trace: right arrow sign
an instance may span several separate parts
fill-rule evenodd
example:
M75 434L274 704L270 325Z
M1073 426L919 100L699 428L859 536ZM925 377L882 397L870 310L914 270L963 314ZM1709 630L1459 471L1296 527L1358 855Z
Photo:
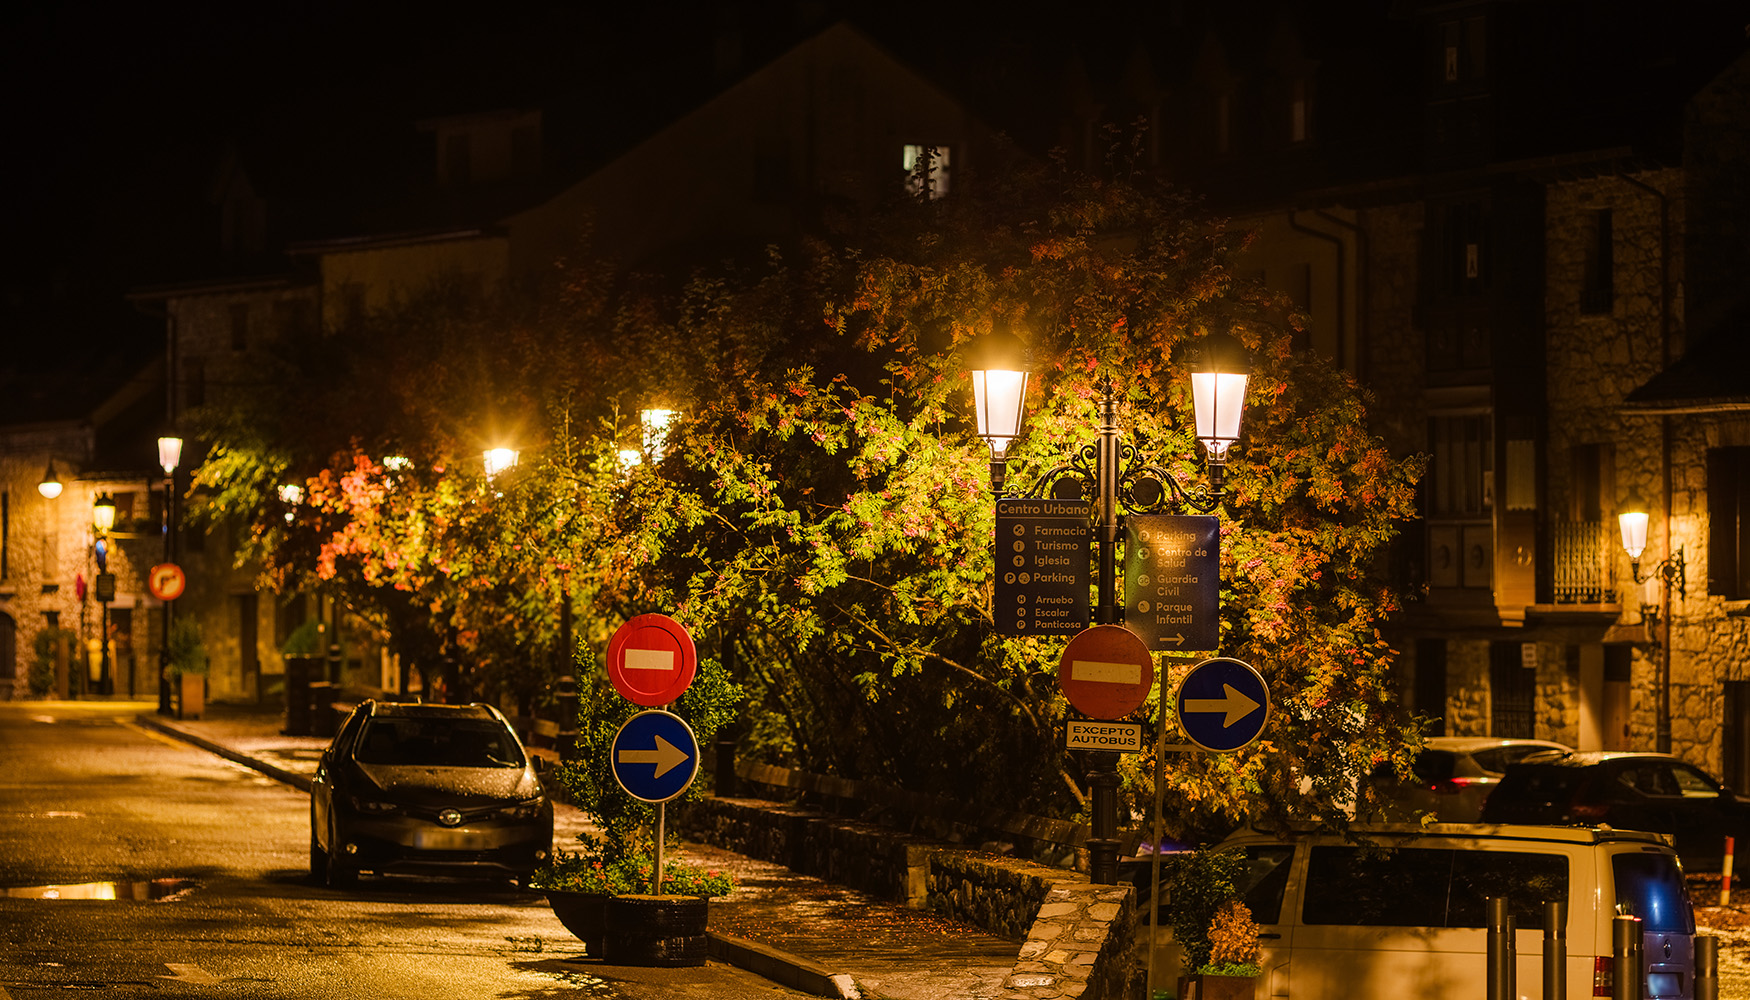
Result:
M1230 752L1248 745L1260 735L1270 715L1270 703L1266 684L1256 670L1242 661L1225 657L1205 660L1194 667L1181 683L1175 702L1179 725L1189 739L1203 749L1218 752Z

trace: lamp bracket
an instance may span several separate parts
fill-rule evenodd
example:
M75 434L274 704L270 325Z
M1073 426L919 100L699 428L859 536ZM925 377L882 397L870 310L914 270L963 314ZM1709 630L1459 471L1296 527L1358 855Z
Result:
M1680 598L1686 597L1686 564L1683 547L1679 546L1672 556L1655 564L1643 576L1639 560L1631 560L1631 570L1634 582L1639 585L1655 579L1676 589Z
M1144 462L1133 444L1121 443L1118 450L1119 468L1115 498L1120 509L1127 514L1155 514L1169 511L1211 513L1221 504L1221 493L1204 482L1189 488L1159 466ZM1040 494L1048 498L1070 499L1060 494L1060 486L1073 486L1079 499L1096 500L1099 492L1098 458L1099 450L1097 443L1085 443L1073 453L1069 462L1046 473L1039 482Z

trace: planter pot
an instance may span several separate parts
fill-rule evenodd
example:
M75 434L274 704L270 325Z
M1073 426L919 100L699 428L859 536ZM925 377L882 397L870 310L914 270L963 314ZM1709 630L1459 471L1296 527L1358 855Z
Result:
M546 894L555 916L569 932L583 942L589 955L598 958L603 956L608 904L611 894L546 890Z
M1245 976L1200 975L1179 977L1177 995L1180 1000L1254 1000L1257 977Z
M182 719L199 719L204 711L204 701L206 678L204 674L178 674L180 698L178 709L178 717Z
M671 967L704 965L707 957L707 934L708 898L673 895L623 895L610 898L606 910L607 930L605 935L603 956L610 964Z

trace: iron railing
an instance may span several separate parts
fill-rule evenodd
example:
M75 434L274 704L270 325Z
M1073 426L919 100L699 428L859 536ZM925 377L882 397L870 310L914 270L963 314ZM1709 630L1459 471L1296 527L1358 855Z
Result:
M1558 522L1553 525L1554 544L1552 573L1553 577L1553 601L1558 604L1599 604L1615 602L1615 563L1608 524L1600 521L1585 522Z

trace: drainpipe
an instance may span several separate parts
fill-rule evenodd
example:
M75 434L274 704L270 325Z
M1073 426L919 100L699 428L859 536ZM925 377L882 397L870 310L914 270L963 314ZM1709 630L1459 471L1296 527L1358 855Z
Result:
M1672 339L1669 294L1670 262L1670 205L1668 196L1660 190L1624 172L1618 175L1625 182L1658 198L1660 209L1660 268L1659 295L1661 370L1668 369L1672 362ZM1656 751L1670 753L1672 744L1670 698L1672 655L1671 643L1673 611L1670 600L1670 585L1664 585L1664 607L1663 638L1657 683ZM1661 464L1664 526L1667 559L1673 551L1673 472L1671 460L1674 433L1671 415L1661 415Z
M1336 275L1336 307L1337 321L1336 340L1337 344L1336 363L1339 368L1344 367L1346 358L1344 330L1346 305L1345 285L1345 244L1339 236L1300 224L1296 218L1297 210L1291 209L1288 214L1288 222L1292 229L1302 233L1331 243L1335 249ZM1309 300L1311 290L1309 281Z
M1353 362L1357 381L1366 385L1367 356L1365 352L1366 331L1365 308L1370 301L1369 288L1369 249L1368 232L1364 227L1322 210L1315 210L1315 214L1329 223L1346 228L1354 234L1357 250L1357 277L1358 289L1355 322L1355 348ZM1340 336L1339 367L1342 366L1344 340ZM1339 267L1343 258L1339 253Z

